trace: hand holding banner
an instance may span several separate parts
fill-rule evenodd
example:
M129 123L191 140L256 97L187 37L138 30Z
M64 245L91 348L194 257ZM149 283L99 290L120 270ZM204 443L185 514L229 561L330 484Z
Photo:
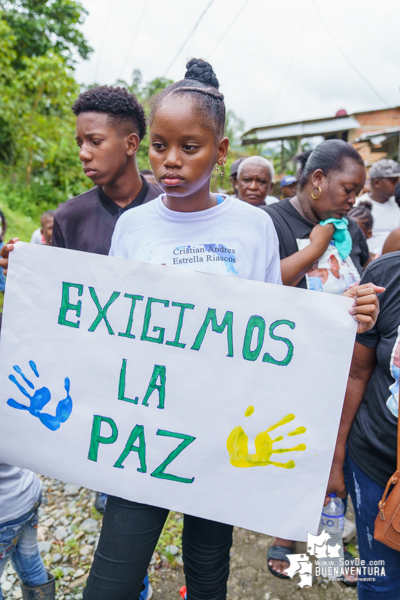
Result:
M304 540L308 531L316 533L328 479L354 343L356 324L348 313L353 300L286 287L65 250L18 243L11 255L1 340L0 460L114 495L290 539Z

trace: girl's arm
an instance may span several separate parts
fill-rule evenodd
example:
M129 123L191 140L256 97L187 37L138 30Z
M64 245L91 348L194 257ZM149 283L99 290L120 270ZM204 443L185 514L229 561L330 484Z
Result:
M328 247L334 232L334 226L331 224L322 226L317 224L312 230L309 237L310 243L307 247L295 253L288 257L281 260L281 267L282 281L283 285L296 287L311 267L324 253Z
M348 436L355 417L364 395L366 388L376 364L376 349L355 342L355 346L352 361L344 402L336 445L329 479L326 494L335 493L342 498L346 496L346 490L344 480L343 467Z

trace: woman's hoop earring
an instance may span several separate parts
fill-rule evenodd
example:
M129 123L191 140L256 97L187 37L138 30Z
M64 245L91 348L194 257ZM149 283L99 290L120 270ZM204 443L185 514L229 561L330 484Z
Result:
M148 169L152 171L152 168L149 160L148 159L147 166L148 164Z
M225 163L224 163L221 165L220 165L217 163L215 167L216 170L221 177L224 175L225 171Z
M317 200L320 196L322 192L321 188L319 185L318 187L314 187L311 193L311 195L312 199ZM314 190L317 189L319 193L318 192L318 196L315 196L314 194Z

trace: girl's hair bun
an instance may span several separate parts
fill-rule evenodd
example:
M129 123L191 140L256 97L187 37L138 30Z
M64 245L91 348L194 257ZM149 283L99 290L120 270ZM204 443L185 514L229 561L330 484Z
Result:
M219 89L219 83L211 65L207 62L201 59L192 58L186 65L187 70L185 74L185 79L195 80L209 86Z
M371 212L373 207L371 202L366 200L358 203L358 206L362 206L363 207L367 210Z

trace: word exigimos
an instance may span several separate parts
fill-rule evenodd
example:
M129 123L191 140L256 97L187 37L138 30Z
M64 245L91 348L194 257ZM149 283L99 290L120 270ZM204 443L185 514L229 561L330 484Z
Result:
M195 304L176 302L158 298L148 297L146 302L143 323L139 340L183 349L188 345L180 340L186 311L195 309ZM115 301L124 299L131 302L127 306L127 322L125 331L118 332L118 336L133 339L137 338L132 332L135 310L138 302L144 302L144 296L125 293L122 297L120 292L114 291L106 303L102 307L94 287L88 287L90 297L98 312L96 317L88 329L89 332L95 332L100 323L104 322L109 335L116 335L107 315L109 308ZM77 299L83 297L84 289L83 284L63 282L62 289L62 299L57 324L78 329L81 324L80 319L82 312L83 300ZM211 324L211 331L221 334L226 330L227 340L227 357L234 357L233 330L234 313L227 310L219 324L215 308L208 308L201 326L189 349L199 351ZM244 333L242 349L242 355L245 360L255 361L259 358L264 342L266 323L263 317L253 314L249 319ZM294 347L292 342L287 338L276 334L275 330L280 326L286 326L293 330L296 326L294 322L286 319L281 319L273 322L269 327L268 333L272 340L284 343L287 348L286 356L282 360L278 360L266 351L262 357L262 361L276 365L287 366L293 358ZM178 308L175 334L174 339L165 341L165 328L152 324L152 307L156 304L160 304L167 308ZM77 298L74 304L69 295L73 293ZM255 337L255 347L252 349L253 339ZM150 329L154 335L149 334Z

